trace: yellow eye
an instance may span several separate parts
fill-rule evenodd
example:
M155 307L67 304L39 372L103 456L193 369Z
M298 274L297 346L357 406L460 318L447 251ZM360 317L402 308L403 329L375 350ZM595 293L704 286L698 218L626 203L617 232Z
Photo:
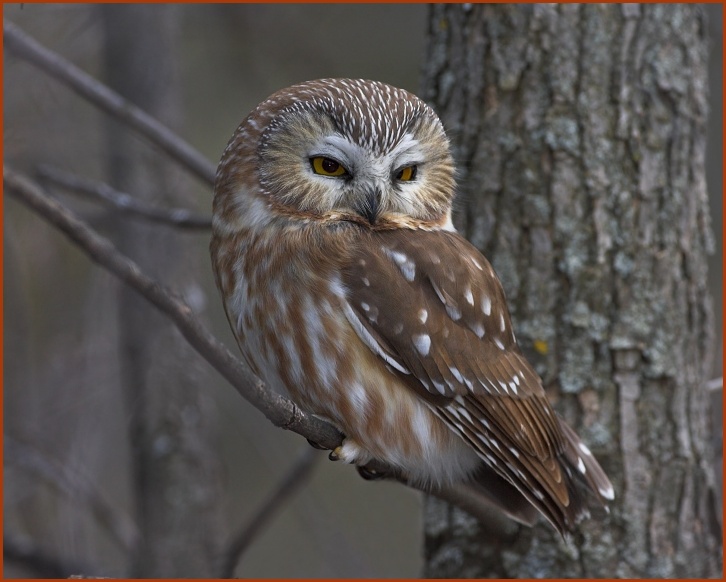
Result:
M348 173L344 167L338 162L330 158L319 156L317 157L311 158L311 164L314 172L319 175L335 177L346 175Z
M398 171L395 177L397 181L411 181L415 179L417 171L417 166L413 165L413 166L404 167Z

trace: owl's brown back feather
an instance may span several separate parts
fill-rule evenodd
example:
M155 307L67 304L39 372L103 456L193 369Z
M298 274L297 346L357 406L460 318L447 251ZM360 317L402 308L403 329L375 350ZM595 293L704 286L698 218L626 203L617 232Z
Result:
M357 246L342 274L349 302L368 332L380 342L381 349L399 365L394 371L402 381L426 400L437 414L479 454L483 461L545 515L560 530L569 530L587 511L587 498L575 485L579 481L601 501L611 495L612 487L592 456L579 448L580 440L555 414L544 391L539 377L517 347L501 284L487 260L468 242L455 233L397 230L363 233L365 243Z

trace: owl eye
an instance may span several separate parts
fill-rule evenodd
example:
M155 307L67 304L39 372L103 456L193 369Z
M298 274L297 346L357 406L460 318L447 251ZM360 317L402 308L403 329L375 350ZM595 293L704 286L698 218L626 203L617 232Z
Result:
M417 172L417 168L416 164L411 166L403 167L395 174L395 179L398 181L403 181L405 182L414 180L416 176Z
M313 170L316 174L333 177L343 176L348 174L347 170L338 162L330 158L319 156L310 159Z

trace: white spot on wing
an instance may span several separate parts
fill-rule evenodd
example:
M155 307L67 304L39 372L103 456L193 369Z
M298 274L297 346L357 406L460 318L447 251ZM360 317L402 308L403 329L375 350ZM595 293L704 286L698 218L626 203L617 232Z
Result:
M483 271L483 268L477 259L471 256L468 257L468 258L475 267L482 271Z
M476 337L482 338L485 334L485 330L484 326L480 323L478 322L474 322L476 323L470 325L470 329L478 336Z
M504 316L501 312L500 315L500 329L503 333L505 331L506 327Z
M453 306L447 304L448 305L445 306L447 313L452 320L457 321L461 318L461 313L459 309Z
M432 286L439 299L444 305L448 315L452 320L457 321L461 318L461 313L456 305L452 305L450 301L447 301L447 299L439 288L433 280L431 280Z
M464 408L460 408L459 412L462 416L466 418L469 423L473 424L473 420L471 416L468 411Z
M586 472L586 468L582 458L578 457L578 470L583 474L587 473Z
M482 298L481 303L481 307L484 314L488 316L491 315L491 306L492 308L491 299L486 295L485 294Z
M415 278L415 264L409 259L407 255L398 251L395 251L386 247L381 247L384 253L393 260L407 281L412 282Z
M414 345L419 353L423 356L427 356L430 350L431 342L430 336L427 334L415 334L412 338Z
M610 500L614 499L614 491L611 485L610 485L606 488L598 488L599 493L605 498Z
M450 366L449 365L449 370L459 383L463 383L464 379L458 368Z
M500 350L505 350L505 347L499 338L495 338L494 341L494 342Z
M446 385L437 381L432 381L434 386L439 393L443 395L446 395Z
M589 456L592 456L592 454L590 450L584 443L580 442L579 444L578 442L578 446L583 453Z
M470 287L466 287L464 294L466 300L469 304L473 306L474 304L474 300L472 291Z
M428 316L428 311L425 309L420 309L418 313L418 317L421 322L425 324L427 320Z

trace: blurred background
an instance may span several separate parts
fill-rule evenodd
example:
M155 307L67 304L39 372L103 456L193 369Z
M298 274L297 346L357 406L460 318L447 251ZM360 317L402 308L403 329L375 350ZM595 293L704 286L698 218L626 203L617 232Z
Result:
M47 225L13 199L4 198L4 439L4 532L16 551L75 564L87 575L122 576L129 574L128 550L106 521L93 515L82 492L91 489L115 512L111 519L117 529L133 529L135 511L128 396L123 391L117 311L118 283ZM165 28L162 45L125 68L163 80L167 102L149 105L215 165L233 131L249 111L275 90L307 79L344 76L377 79L417 93L427 25L426 5L163 5L147 20L141 7L118 6L112 14L92 5L3 5L3 16L34 38L103 82L122 83L111 45L139 55L155 22ZM422 567L421 501L417 493L395 484L363 482L353 468L327 461L327 453L319 450L309 483L287 502L242 555L234 575L244 577L417 577ZM211 214L211 190L205 183L170 165L164 193L142 178L129 187L113 162L120 141L128 139L141 155L157 161L158 153L61 84L6 51L4 55L4 152L6 164L32 175L41 163L107 182L149 201ZM215 461L188 470L210 472L209 505L216 518L222 546L246 522L303 451L310 447L299 436L277 429L242 399L200 356L174 353L173 343L160 342L157 374L149 384L181 374L201 396L194 409L203 411L205 450ZM159 249L174 247L176 270L150 262L148 272L175 286L221 340L237 353L215 288L208 257L208 231L180 231L149 225ZM719 340L714 376L721 376L722 328L722 135L721 6L707 5L704 19L712 36L711 95L708 178L717 251L711 267ZM104 235L120 241L119 221L134 220L59 190L54 193ZM34 576L37 570L5 557L5 577ZM145 249L130 245L125 249L143 263ZM714 390L714 414L721 413L720 390Z

